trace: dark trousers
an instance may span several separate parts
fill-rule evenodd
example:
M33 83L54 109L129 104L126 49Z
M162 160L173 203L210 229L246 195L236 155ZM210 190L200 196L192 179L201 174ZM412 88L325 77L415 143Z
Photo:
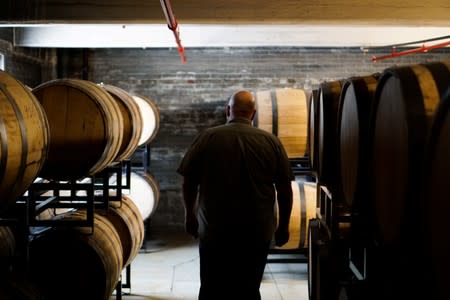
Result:
M259 290L265 267L269 250L270 242L240 241L233 240L214 242L200 240L199 248L200 260L200 279L201 283L198 300L260 300L261 298Z

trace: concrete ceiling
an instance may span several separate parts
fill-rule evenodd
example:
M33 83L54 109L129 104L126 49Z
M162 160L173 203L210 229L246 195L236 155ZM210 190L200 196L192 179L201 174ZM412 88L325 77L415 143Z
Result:
M180 36L185 47L223 46L375 46L406 42L450 35L450 0L421 1L417 0L376 0L215 0L172 0L171 5L179 25ZM0 6L0 26L15 28L15 41L17 45L35 47L165 47L174 45L174 37L168 29L159 0L86 0L82 1L70 0L2 0Z

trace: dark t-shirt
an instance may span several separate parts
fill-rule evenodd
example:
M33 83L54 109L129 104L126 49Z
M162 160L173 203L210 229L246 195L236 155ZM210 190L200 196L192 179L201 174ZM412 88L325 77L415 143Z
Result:
M274 183L290 182L294 178L287 155L279 139L272 134L252 126L249 121L242 119L236 119L223 125L208 129L198 135L184 157L177 171L199 185L199 237L206 240L243 238L270 241L275 229L275 218L274 209L276 193Z

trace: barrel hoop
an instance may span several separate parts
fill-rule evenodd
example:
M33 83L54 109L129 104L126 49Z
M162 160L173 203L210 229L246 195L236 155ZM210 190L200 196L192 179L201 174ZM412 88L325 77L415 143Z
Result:
M299 248L305 248L305 245L307 233L306 229L307 225L307 219L306 221L307 215L307 201L303 182L297 182L298 186L299 186L300 206L300 214L301 218L300 227L300 235Z
M276 91L271 91L272 112L272 133L276 136L278 136L278 109L277 102Z
M6 128L4 123L3 117L0 116L0 135L1 151L0 156L1 154L0 163L0 182L2 182L5 175L6 169L7 156L8 154L7 135Z
M445 64L441 63L431 63L426 65L428 69L432 72L434 81L435 81L438 90L440 95L444 95L447 90L450 76L450 71L448 67Z
M22 151L20 161L20 166L18 172L18 176L15 184L13 190L18 184L22 182L26 167L27 163L26 158L28 151L28 140L26 132L25 123L23 116L18 106L13 97L10 93L5 84L0 84L0 89L4 94L11 105L14 111L18 121L19 126L22 139L21 138L22 144Z
M418 79L419 86L423 99L423 106L426 118L430 118L435 110L440 100L438 88L431 71L426 67L422 65L418 65L410 67Z

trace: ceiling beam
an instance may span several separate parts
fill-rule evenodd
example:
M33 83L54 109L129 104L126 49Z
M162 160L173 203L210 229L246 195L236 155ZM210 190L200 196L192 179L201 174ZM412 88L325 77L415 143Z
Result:
M450 1L432 0L427 1L419 0L320 0L245 0L172 0L172 7L179 23L234 24L356 24L382 25L445 26L450 26ZM86 0L82 1L70 0L2 0L0 6L0 23L109 23L130 23L141 24L166 23L159 0Z
M331 26L319 25L245 25L238 26L232 25L180 24L179 30L182 43L184 47L232 47L285 46L316 47L372 47L423 40L437 37L448 36L450 32L450 27L372 26L351 26L335 25ZM118 48L177 47L172 33L165 24L138 25L98 24L56 24L54 25L39 25L18 27L14 28L14 45L25 47L68 48Z

